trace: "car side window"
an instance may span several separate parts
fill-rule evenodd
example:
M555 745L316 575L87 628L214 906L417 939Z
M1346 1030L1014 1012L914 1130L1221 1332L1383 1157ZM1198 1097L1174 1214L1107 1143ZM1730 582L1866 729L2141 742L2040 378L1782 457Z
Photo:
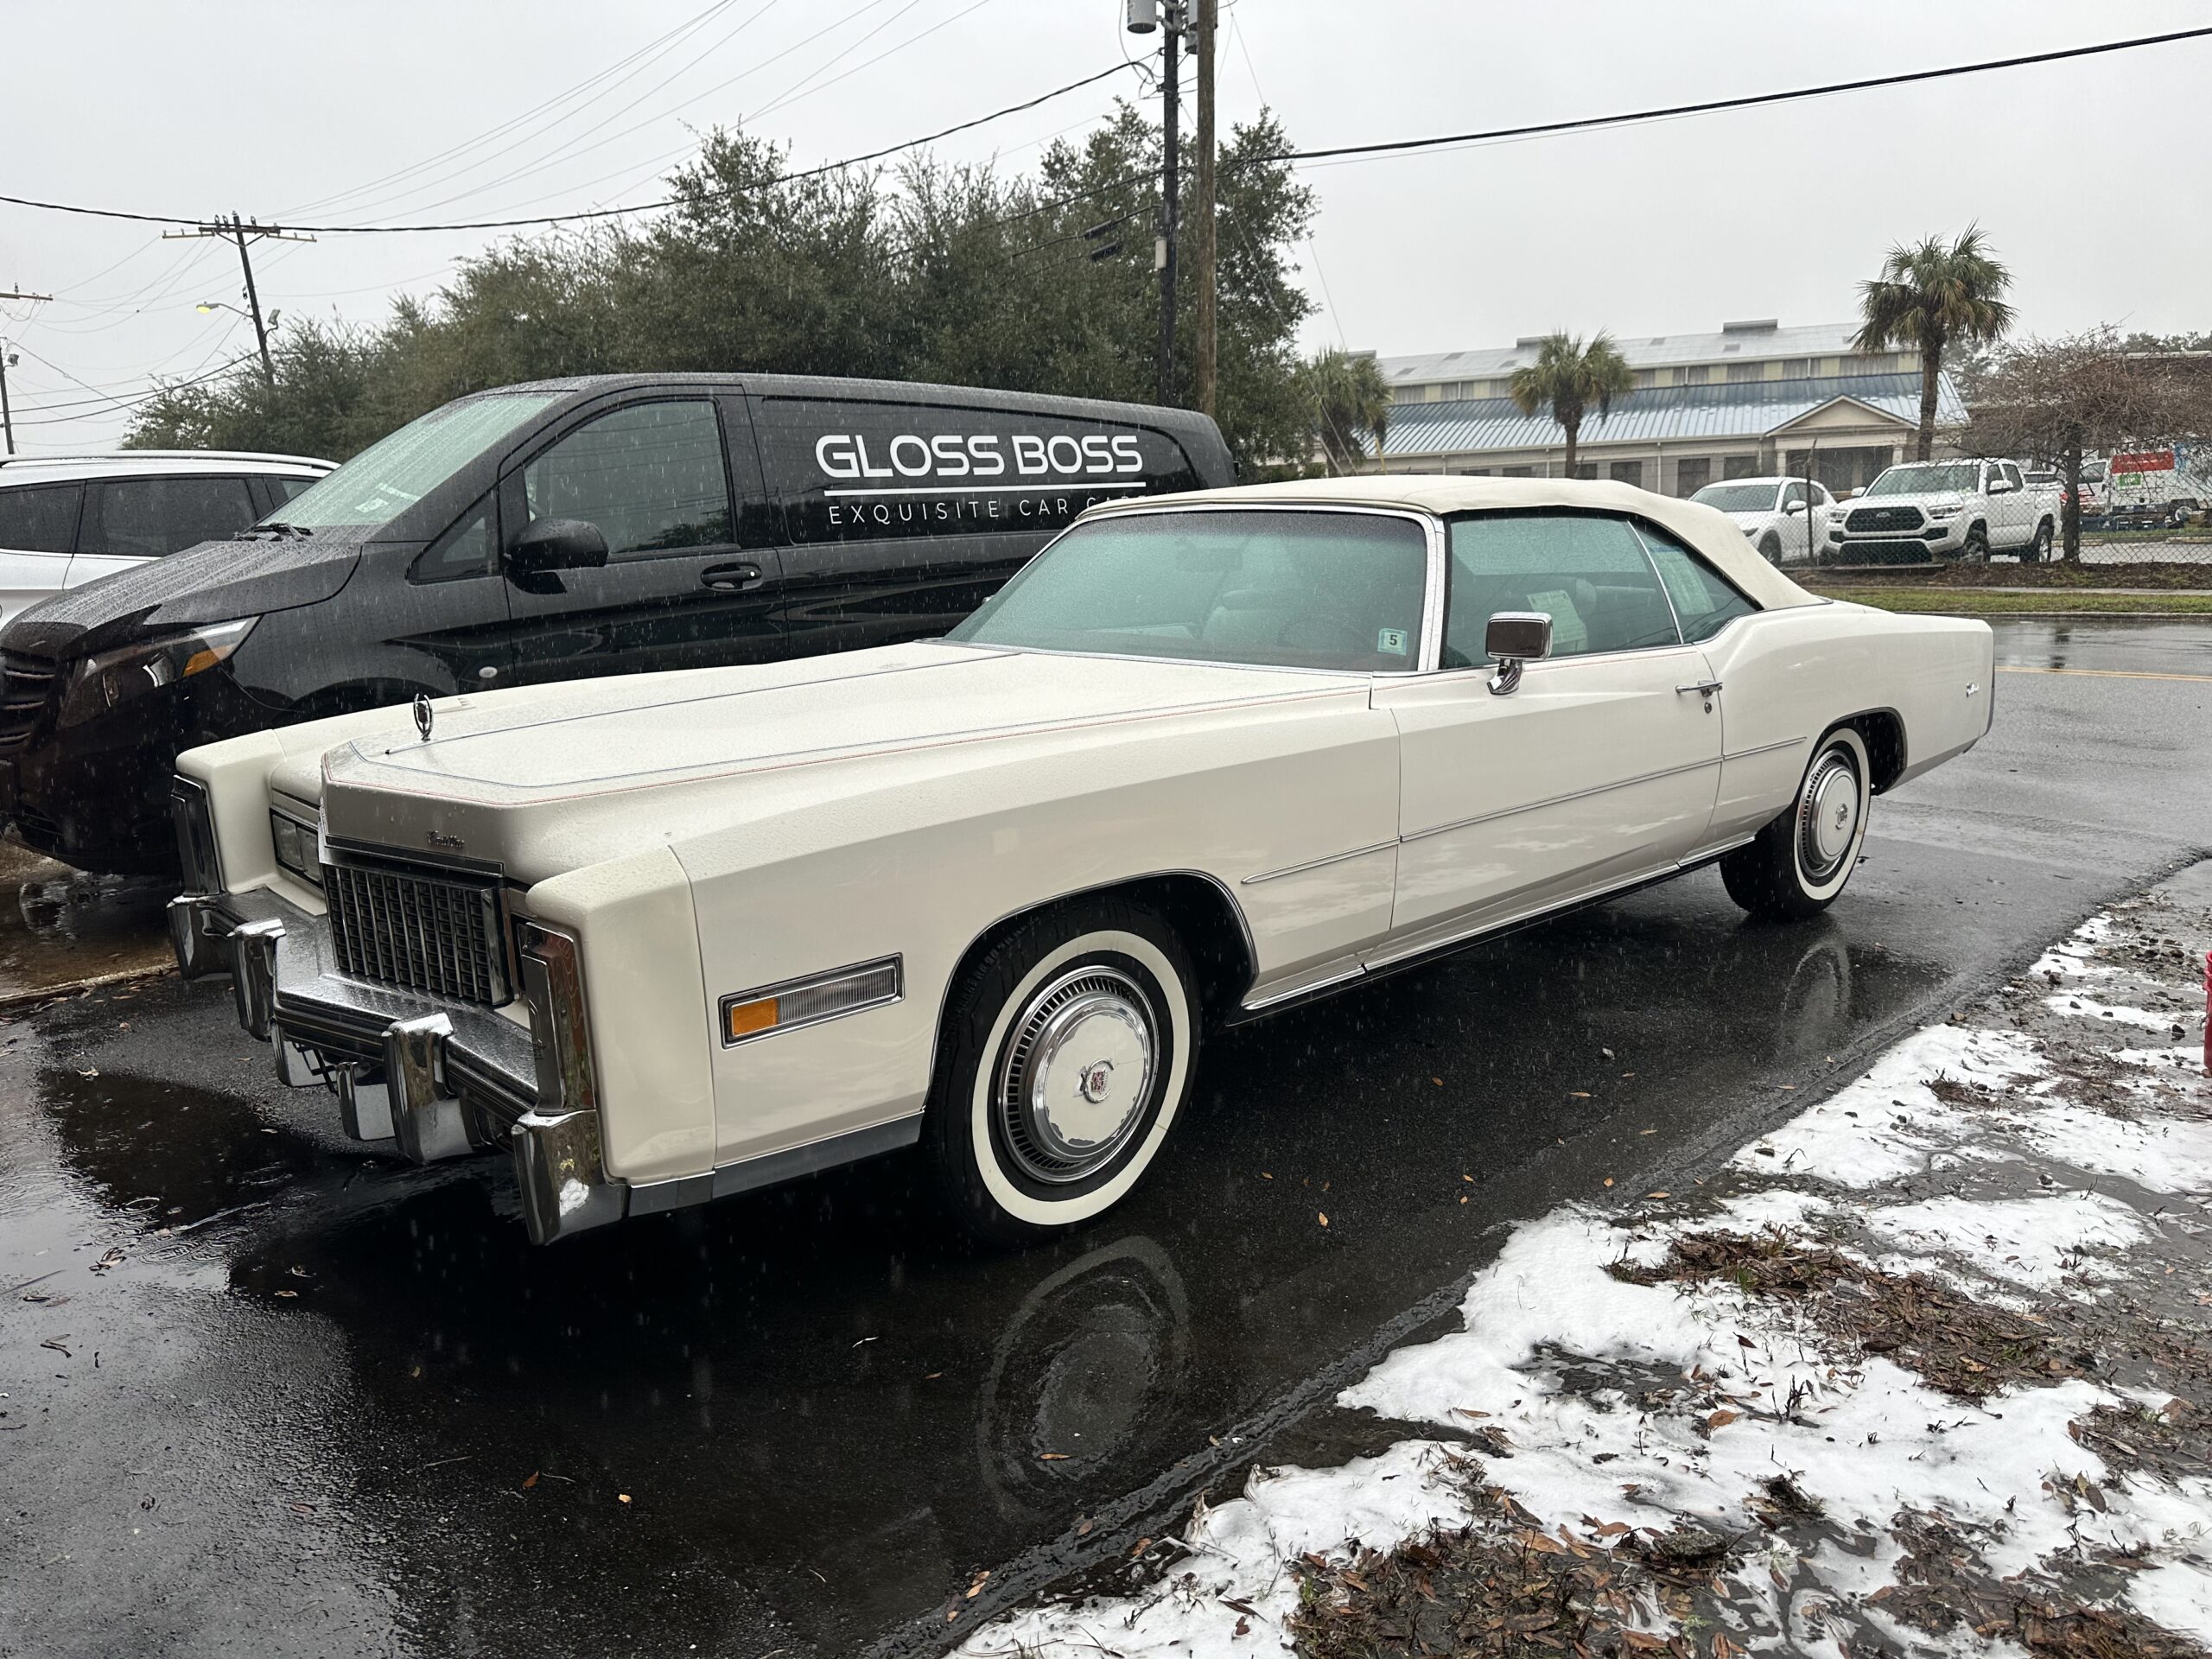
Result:
M1674 537L1649 524L1638 523L1634 530L1662 578L1685 640L1697 644L1711 638L1733 619L1754 613L1758 607Z
M275 474L264 475L264 482L279 506L301 493L313 483L315 480Z
M79 551L131 557L161 557L206 542L229 538L258 517L244 478L192 475L174 477L143 477L104 480L90 486Z
M1785 511L1792 505L1802 505L1808 499L1805 486L1802 483L1793 482L1785 487L1781 503Z
M2024 486L2023 474L2015 464L2008 462L2004 465L2003 471L2007 483L2016 490Z
M76 532L82 486L74 484L17 487L0 491L0 547L12 550L64 554L70 552Z
M731 506L720 423L711 400L685 399L629 405L609 412L572 431L529 462L523 471L523 493L528 520L574 519L594 524L606 538L610 559L639 558L683 549L728 544L732 539Z
M1561 657L1680 645L1673 611L1636 534L1624 518L1571 513L1474 515L1451 521L1447 604L1442 667L1459 668L1487 663L1484 639L1488 618L1500 611L1540 612L1553 618L1553 656Z

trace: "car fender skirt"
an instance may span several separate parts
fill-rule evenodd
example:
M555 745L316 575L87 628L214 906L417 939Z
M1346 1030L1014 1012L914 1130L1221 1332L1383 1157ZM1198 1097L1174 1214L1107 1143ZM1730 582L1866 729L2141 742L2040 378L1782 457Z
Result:
M548 879L531 889L527 900L531 919L567 930L577 938L596 1089L601 1153L607 1174L634 1185L713 1173L717 1141L710 1057L715 1050L712 1004L705 988L693 897L688 877L674 853L665 846Z

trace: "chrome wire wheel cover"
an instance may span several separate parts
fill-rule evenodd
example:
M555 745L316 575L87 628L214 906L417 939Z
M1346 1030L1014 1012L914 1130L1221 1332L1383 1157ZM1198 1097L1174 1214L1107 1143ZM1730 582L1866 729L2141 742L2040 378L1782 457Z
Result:
M1862 812L1862 791L1859 770L1849 751L1839 746L1824 752L1808 770L1802 787L1796 810L1796 851L1801 870L1808 881L1817 888L1834 880L1854 849Z
M1151 1001L1134 977L1110 967L1090 963L1052 979L1032 995L1009 1028L995 1084L994 1109L1009 1160L1021 1173L1039 1182L1061 1185L1085 1179L1113 1161L1143 1123L1159 1052L1158 1026Z

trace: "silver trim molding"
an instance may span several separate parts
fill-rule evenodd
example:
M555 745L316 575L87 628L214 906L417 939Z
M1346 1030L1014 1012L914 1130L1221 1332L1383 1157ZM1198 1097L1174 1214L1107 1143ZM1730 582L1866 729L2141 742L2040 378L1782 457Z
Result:
M1239 886L1255 885L1304 873L1380 851L1392 849L1399 844L1398 838L1389 839L1270 871L1244 876L1240 880Z

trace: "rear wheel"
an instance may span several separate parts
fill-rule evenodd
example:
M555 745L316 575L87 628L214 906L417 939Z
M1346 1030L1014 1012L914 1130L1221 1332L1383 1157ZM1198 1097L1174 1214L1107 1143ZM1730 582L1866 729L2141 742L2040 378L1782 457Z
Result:
M1841 893L1857 863L1865 833L1871 796L1868 753L1860 734L1847 726L1828 733L1816 747L1791 806L1770 823L1751 843L1724 856L1719 862L1725 886L1732 899L1752 915L1777 919L1803 919L1821 912Z
M2023 550L2020 556L2023 563L2039 563L2048 558L2053 544L2053 524L2047 518L2039 523L2034 536Z
M950 992L924 1135L957 1220L969 1231L993 1242L1025 1244L1102 1214L1129 1192L1157 1157L1191 1089L1200 1027L1200 1006L1189 958L1172 927L1152 908L1126 900L1103 898L1055 906L1019 924L960 974Z

